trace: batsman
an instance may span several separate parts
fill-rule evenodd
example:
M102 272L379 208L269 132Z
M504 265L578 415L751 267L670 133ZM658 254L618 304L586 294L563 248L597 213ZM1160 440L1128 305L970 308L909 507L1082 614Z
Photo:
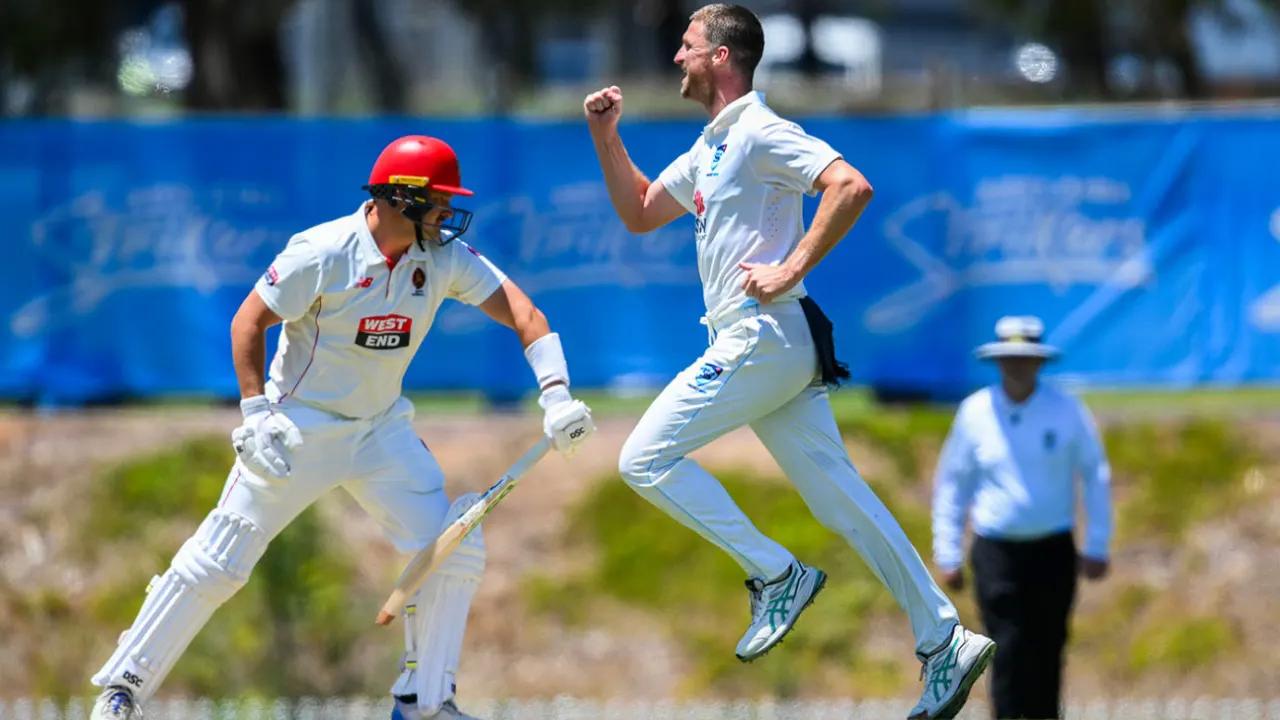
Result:
M440 139L414 135L394 140L377 158L365 189L371 195L354 212L294 235L242 303L230 325L233 361L240 388L243 422L231 435L236 458L218 503L174 557L168 570L152 580L137 617L92 683L104 689L93 706L92 720L135 718L214 611L242 587L273 537L325 492L340 484L380 525L397 550L414 553L431 543L444 525L460 515L476 496L445 497L442 469L412 428L414 406L401 394L403 375L446 298L473 305L516 333L541 390L544 430L557 450L569 455L595 428L588 408L569 393L569 373L559 337L527 296L493 264L460 239L471 223L471 212L452 206L453 198L474 194L463 186L455 152ZM477 529L405 604L405 656L393 688L392 720L467 718L454 704L455 680L469 607L485 566L484 539ZM284 322L268 377L264 378L266 328Z
M703 287L709 343L702 355L672 380L650 406L623 447L619 473L640 495L730 555L746 571L752 616L735 654L744 662L759 658L780 642L822 588L826 576L759 531L715 478L687 455L733 429L748 423L793 483L818 520L850 542L909 616L926 687L910 718L953 718L995 649L990 640L960 627L954 606L937 586L900 526L852 465L833 417L826 388L848 374L835 359L831 325L805 290L803 279L852 227L873 194L867 179L830 146L774 113L752 88L753 72L763 53L764 33L757 16L742 6L714 4L695 11L673 61L684 71L681 94L705 107L709 120L690 147L651 182L632 162L617 130L624 99L616 86L587 95L583 109L614 208L630 231L643 234L692 212L698 265ZM804 228L801 196L822 194L813 222Z

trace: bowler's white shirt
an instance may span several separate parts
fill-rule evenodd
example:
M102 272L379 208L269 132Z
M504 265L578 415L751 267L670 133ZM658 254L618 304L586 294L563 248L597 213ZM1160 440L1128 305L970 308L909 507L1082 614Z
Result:
M389 408L401 394L403 375L430 327L443 300L450 298L474 305L484 301L505 281L505 275L460 239L443 246L428 240L424 250L415 243L392 268L379 250L368 229L364 204L355 213L311 228L293 236L254 288L265 304L285 321L266 385L266 394L274 403L288 398L349 418L369 418Z
M1072 529L1075 521L1077 481L1082 489L1087 525L1082 552L1088 557L1107 558L1111 531L1110 470L1091 414L1078 399L1041 381L1032 395L1022 404L1013 403L998 384L975 392L961 404L941 454L936 472L933 505L934 555L937 566L950 570L963 565L963 539L966 514L977 534L990 539L1032 539Z
M737 266L741 262L777 264L786 259L804 234L802 194L814 194L814 184L825 168L842 156L823 141L806 134L798 125L780 117L764 104L763 95L753 91L727 105L704 129L692 148L672 162L656 179L685 209L694 214L698 264L708 318L742 307L748 300L741 287L744 271ZM795 299L807 294L801 282L777 299Z

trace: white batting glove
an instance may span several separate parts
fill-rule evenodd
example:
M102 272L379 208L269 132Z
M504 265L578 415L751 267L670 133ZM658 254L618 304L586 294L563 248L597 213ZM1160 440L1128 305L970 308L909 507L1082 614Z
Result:
M568 457L574 454L583 441L596 430L589 408L581 401L573 399L565 385L555 385L543 391L539 399L539 404L544 410L544 432L551 441L554 448Z
M249 470L262 477L271 476L279 478L287 477L291 472L289 452L303 444L301 432L285 414L272 412L267 397L259 395L241 400L241 407L245 422L231 433L232 446L240 460Z

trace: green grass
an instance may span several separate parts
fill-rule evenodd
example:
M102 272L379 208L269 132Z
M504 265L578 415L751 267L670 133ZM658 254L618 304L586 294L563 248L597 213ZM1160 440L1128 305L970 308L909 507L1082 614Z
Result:
M1243 481L1246 471L1261 461L1261 457L1229 422L1207 419L1190 419L1161 424L1145 422L1113 426L1106 431L1105 444L1113 469L1117 491L1126 495L1119 506L1117 527L1121 540L1154 539L1177 541L1196 523L1236 507L1247 495Z
M1140 389L1116 390L1094 390L1083 394L1086 403L1098 414L1115 414L1130 418L1162 419L1172 414L1222 418L1280 412L1280 386L1266 385L1250 385L1234 387L1204 387L1182 390Z
M1206 667L1240 644L1237 634L1226 620L1218 617L1201 616L1175 619L1169 622L1153 623L1140 632L1129 646L1128 665L1133 672L1138 673L1154 668L1161 668L1187 672Z

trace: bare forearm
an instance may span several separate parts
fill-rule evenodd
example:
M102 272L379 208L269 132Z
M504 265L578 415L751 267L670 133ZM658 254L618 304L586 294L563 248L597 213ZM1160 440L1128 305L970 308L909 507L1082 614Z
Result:
M251 324L233 321L231 329L232 359L242 399L264 394L265 338L263 330Z
M809 229L786 260L788 268L799 277L803 277L819 263L852 228L870 201L872 194L869 186L854 182L829 187L824 191L814 219Z
M650 181L634 164L616 130L604 130L592 133L593 143L600 162L609 196L617 214L629 228L639 224L643 214L644 198Z

